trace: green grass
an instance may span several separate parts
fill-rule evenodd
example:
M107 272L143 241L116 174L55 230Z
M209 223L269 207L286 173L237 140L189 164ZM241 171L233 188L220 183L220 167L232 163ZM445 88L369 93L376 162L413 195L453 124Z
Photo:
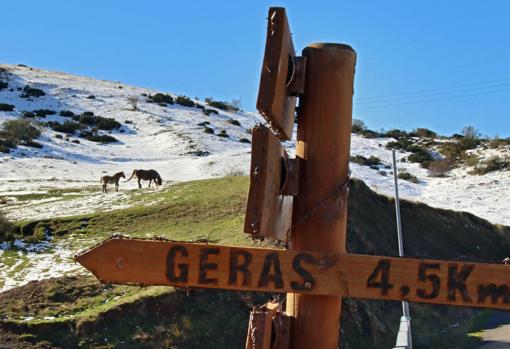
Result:
M162 191L132 191L130 201L137 202L136 206L126 209L69 217L35 221L26 221L16 223L20 230L19 235L27 239L43 229L48 229L55 238L55 242L65 239L72 239L77 236L87 237L92 243L105 238L115 233L120 234L143 237L154 236L177 240L192 240L205 238L223 243L242 245L250 244L250 240L241 232L244 220L244 208L247 196L248 184L248 177L234 177L222 179L216 179L183 183L171 186Z

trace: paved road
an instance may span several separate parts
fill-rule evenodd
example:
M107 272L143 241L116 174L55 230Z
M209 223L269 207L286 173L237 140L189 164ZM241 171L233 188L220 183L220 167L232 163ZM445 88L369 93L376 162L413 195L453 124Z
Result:
M489 320L487 325L487 329L483 331L483 335L484 343L479 349L510 349L510 313L506 312L497 312Z

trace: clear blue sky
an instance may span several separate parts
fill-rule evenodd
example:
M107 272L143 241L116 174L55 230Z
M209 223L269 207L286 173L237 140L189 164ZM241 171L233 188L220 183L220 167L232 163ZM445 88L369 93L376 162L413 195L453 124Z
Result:
M267 9L273 5L286 6L297 52L311 42L338 42L350 44L358 52L354 117L364 120L370 128L377 129L428 127L444 134L457 133L464 125L473 125L486 135L510 136L509 122L510 114L510 1L503 0L355 1L283 1L276 3L264 1L103 1L26 0L2 2L2 11L0 63L24 63L31 66L123 82L202 98L208 96L226 100L241 97L244 109L254 111L264 45Z

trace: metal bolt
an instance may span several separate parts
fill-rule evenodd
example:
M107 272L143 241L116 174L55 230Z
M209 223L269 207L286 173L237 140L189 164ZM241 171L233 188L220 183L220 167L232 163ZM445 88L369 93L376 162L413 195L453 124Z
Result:
M307 289L311 289L312 288L312 284L310 282L306 282L304 285L305 288Z
M122 258L118 258L116 261L116 266L120 269L122 269L124 267L125 263L124 259Z

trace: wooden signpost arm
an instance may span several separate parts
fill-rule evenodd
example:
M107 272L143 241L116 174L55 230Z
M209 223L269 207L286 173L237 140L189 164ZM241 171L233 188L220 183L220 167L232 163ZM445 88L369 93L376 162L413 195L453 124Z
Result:
M303 49L303 55L307 61L304 94L301 98L300 109L298 113L298 133L296 157L300 159L299 194L295 197L293 219L295 226L292 232L291 249L299 250L346 253L347 190L338 190L348 179L348 174L352 112L353 83L356 53L350 46L338 44L314 44ZM299 349L319 348L324 349L333 349L338 347L341 306L341 297L333 296L317 296L298 294L288 294L286 311L293 318L292 348ZM303 222L302 218L320 204L320 208Z
M119 237L114 237L76 256L76 260L104 282L124 284L155 285L208 288L278 293L291 292L312 296L337 298L346 297L369 299L402 300L417 302L510 310L510 267L502 264L494 264L382 256L310 251L227 246Z

